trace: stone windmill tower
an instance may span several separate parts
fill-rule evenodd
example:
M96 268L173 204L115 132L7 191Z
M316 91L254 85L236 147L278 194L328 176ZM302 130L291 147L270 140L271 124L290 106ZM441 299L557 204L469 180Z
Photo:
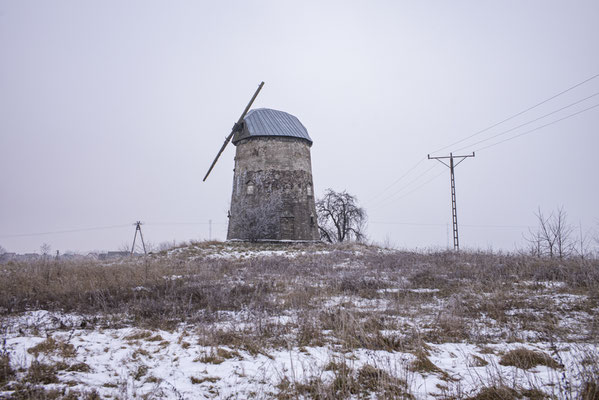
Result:
M264 108L249 110L264 83L262 82L223 145L204 179L205 181L223 151L231 139L236 148L235 164L227 240L317 241L320 237L317 223L312 176L310 151L312 141L306 129L295 116L282 111Z

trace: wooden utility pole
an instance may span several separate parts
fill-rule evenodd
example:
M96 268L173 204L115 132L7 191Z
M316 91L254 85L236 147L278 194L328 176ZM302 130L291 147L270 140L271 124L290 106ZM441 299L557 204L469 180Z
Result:
M454 156L451 152L449 156L437 157L432 157L428 154L428 159L434 159L440 162L450 169L452 208L453 232L453 242L455 251L459 251L459 239L458 230L457 211L454 169L465 159L471 157L476 157L474 152L470 155ZM454 163L454 158L459 158L460 160L456 163ZM449 159L449 164L441 160L443 159Z
M138 221L132 225L135 225L136 227L133 243L131 251L131 255L133 255L135 247L135 243L137 235L138 230L139 232L139 233L143 248L144 252L144 254L147 254L145 245L141 229L142 222Z

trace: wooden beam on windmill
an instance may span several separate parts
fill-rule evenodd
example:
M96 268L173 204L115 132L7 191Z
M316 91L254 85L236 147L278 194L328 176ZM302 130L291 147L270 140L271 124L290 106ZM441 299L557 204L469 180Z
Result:
M223 152L235 133L241 130L244 118L250 109L254 101L258 95L264 85L262 81L257 89L238 120L234 125L229 135L225 139L225 141L215 158L210 167L208 171L203 179L205 181L214 167L216 163L220 156Z

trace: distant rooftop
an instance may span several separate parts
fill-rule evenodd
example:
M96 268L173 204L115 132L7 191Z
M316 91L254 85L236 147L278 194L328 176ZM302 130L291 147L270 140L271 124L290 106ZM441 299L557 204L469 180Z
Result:
M294 137L306 140L312 145L312 141L306 129L300 121L294 116L285 112L266 108L252 109L247 113L244 119L244 129L233 137L233 144L237 144L238 141L251 137L269 136L278 137L282 136L287 137Z

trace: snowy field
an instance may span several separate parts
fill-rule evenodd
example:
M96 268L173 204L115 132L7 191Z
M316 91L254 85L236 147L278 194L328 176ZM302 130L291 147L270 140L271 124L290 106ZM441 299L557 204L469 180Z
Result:
M435 399L597 398L599 381L599 266L596 261L560 261L481 253L442 253L418 254L361 246L289 245L282 249L272 245L198 243L139 259L127 259L114 263L58 264L51 261L0 266L3 291L0 297L2 347L0 351L0 398L224 399L391 398Z

